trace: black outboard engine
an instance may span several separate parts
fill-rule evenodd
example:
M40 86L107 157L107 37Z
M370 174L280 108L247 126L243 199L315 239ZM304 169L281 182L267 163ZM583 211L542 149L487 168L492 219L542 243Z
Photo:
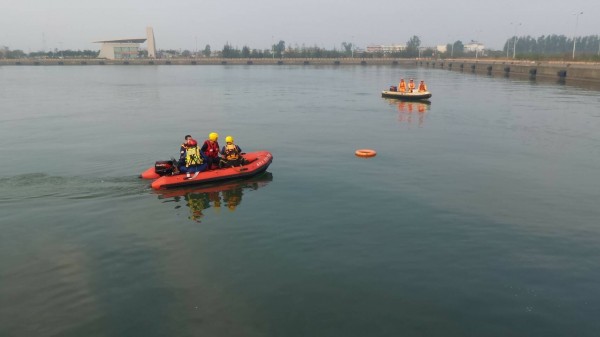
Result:
M158 175L162 176L166 175L170 175L173 173L175 166L173 160L168 160L170 161L156 161L155 164L155 171Z

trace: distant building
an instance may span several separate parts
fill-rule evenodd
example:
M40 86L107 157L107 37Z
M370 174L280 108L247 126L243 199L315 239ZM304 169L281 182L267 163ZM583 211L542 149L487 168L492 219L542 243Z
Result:
M375 53L380 52L386 54L394 52L398 52L406 50L406 45L394 44L390 45L371 45L367 46L366 51L368 53Z
M464 51L467 52L482 52L485 50L485 46L484 45L480 43L475 41L471 41L470 43L466 44L464 44Z
M147 27L146 31L147 35L147 38L135 38L123 39L109 40L95 41L95 43L102 43L102 44L98 58L102 58L114 60L115 59L130 59L139 57L140 45L148 40L148 58L156 58L156 50L154 36L152 27Z
M438 45L437 44L436 49L439 53L445 53L447 50L447 45Z
M98 58L103 58L112 60L115 59L125 59L138 58L139 52L139 45L147 40L144 37L139 39L125 39L111 40L95 41L95 43L102 43L102 44Z

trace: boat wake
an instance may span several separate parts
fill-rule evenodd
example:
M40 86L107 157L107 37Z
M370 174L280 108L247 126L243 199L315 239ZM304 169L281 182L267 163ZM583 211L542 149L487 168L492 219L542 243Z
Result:
M139 180L136 176L126 177L103 177L69 176L54 176L42 173L35 173L31 174L21 174L10 177L0 178L0 202L4 203L31 199L44 198L77 199L82 199L95 198L107 196L123 196L147 193L150 187L145 184L140 184Z

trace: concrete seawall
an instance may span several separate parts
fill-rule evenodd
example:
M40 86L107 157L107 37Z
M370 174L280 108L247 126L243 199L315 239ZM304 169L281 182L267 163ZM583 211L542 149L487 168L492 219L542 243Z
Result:
M562 80L571 80L595 82L600 83L600 63L568 62L553 62L519 61L485 60L459 59L453 59L451 60L416 60L417 66L421 66L446 69L456 71L493 75L512 76L514 75L520 77L526 76L532 79L538 78Z
M25 65L48 66L71 65L395 65L416 66L415 59L395 59L389 58L373 59L351 58L285 58L281 59L275 58L246 59L238 58L180 58L178 59L142 59L120 60L90 59L0 59L0 65L13 65L20 66Z
M439 59L415 59L371 58L295 58L274 59L272 58L252 59L200 58L195 59L189 58L183 59L143 59L121 60L81 59L0 59L0 66L49 66L118 65L123 66L146 65L284 65L332 65L336 66L351 65L367 66L372 65L384 66L427 67L482 74L508 76L527 76L533 79L537 78L585 81L600 83L600 63L568 62L511 61L507 60Z

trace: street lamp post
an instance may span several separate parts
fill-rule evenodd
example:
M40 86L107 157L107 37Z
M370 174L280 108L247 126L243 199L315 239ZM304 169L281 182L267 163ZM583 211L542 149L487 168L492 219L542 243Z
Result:
M451 58L453 58L453 53L455 41L453 44L452 42L451 49Z
M481 32L481 30L477 30L475 45L476 59L477 61L478 57L479 45L480 45L479 40L479 36Z
M572 14L575 15L576 15L576 21L575 30L573 38L573 50L572 59L575 59L576 43L576 36L577 32L578 20L579 15L583 14L582 10L581 12Z
M517 35L517 30L519 25L520 27L521 23L516 24L515 22L515 32L513 40L513 54L512 58L515 59L516 53L516 49Z

